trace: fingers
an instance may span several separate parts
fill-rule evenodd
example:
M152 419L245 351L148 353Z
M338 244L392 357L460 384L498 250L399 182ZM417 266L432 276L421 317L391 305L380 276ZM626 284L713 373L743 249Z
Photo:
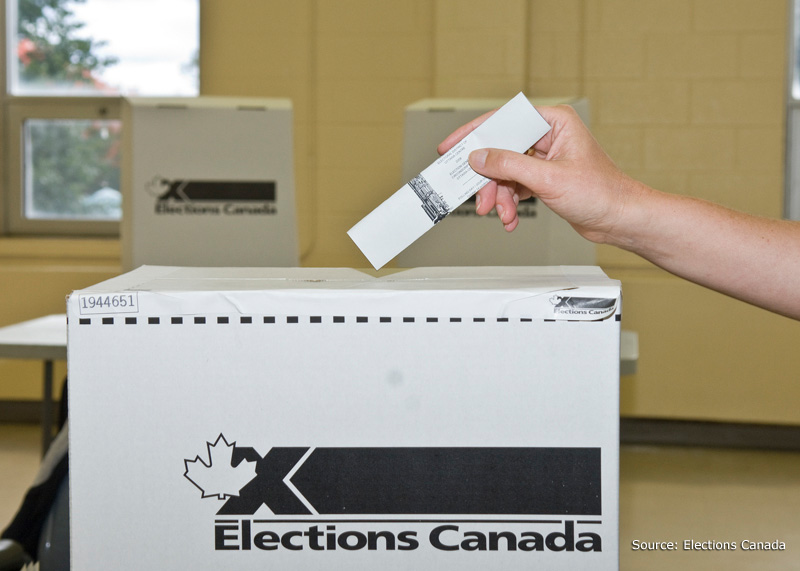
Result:
M476 198L476 214L483 216L489 213L495 206L497 192L498 186L496 181L491 181L478 191Z
M440 155L444 154L457 143L483 123L487 119L497 111L493 110L482 115L457 129L446 138L437 148ZM577 115L571 107L563 105L553 107L543 106L537 108L537 110L547 122L551 125L578 120ZM552 130L536 143L533 148L536 152L536 156L543 158L547 153L552 142L553 132Z
M504 225L504 229L508 232L512 232L518 225L519 221L519 217L518 217L515 212L515 217L513 221Z
M495 208L498 216L507 231L512 231L518 224L519 220L516 209L521 197L516 191L514 185L508 185L492 180L479 191L476 196L476 214L483 216L488 214Z
M490 179L517 183L532 190L531 177L531 163L536 164L539 169L547 169L549 165L547 161L542 160L523 154L505 150L495 149L477 149L470 154L468 159L471 167L480 174Z
M497 111L493 110L482 115L457 129L446 138L437 148L438 153L442 155L452 148L457 143L473 131L488 118Z
M514 185L501 183L500 182L496 196L495 208L499 218L507 231L512 231L517 225L519 220L517 213L518 198L515 191Z
M475 171L493 180L480 191L482 194L477 212L482 215L488 213L494 207L506 231L513 231L519 223L517 208L520 201L531 197L533 193L530 188L532 184L531 161L541 168L547 168L547 162L528 155L509 151L494 149L479 149L470 153L469 160L470 164Z
M476 213L483 216L495 209L506 230L511 232L519 223L517 208L518 203L536 194L547 203L555 196L556 187L552 184L559 176L560 170L548 159L560 157L564 154L564 145L557 141L560 132L562 140L566 132L567 141L576 131L575 123L580 124L580 120L572 108L563 106L537 108L552 129L538 141L525 154L496 149L477 149L469 155L469 163L473 170L492 180L476 195ZM477 118L454 131L436 148L440 154L446 153L491 116L494 110Z

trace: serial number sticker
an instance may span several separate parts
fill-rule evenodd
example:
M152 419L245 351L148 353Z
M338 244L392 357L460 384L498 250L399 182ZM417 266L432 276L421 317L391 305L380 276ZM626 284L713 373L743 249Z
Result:
M79 307L81 315L90 314L129 313L138 313L138 294L135 292L127 293L105 294L83 294L79 296Z

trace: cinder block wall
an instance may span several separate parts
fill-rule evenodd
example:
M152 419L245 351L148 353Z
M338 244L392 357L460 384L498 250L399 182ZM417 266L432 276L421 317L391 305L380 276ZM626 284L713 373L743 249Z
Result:
M784 118L789 0L407 0L399 3L368 0L203 0L201 92L211 95L290 97L295 105L295 148L302 262L306 266L365 266L366 262L344 232L400 184L403 107L419 99L431 97L509 97L521 90L532 96L587 96L591 102L593 132L618 164L629 173L660 189L702 197L757 214L780 216L783 198ZM597 260L609 274L623 281L625 304L624 327L639 332L641 353L638 374L622 379L622 412L626 416L800 423L797 344L800 339L797 324L678 280L627 253L600 247ZM63 275L52 278L66 290L69 280ZM27 304L33 317L38 301Z
M582 22L579 85L592 104L594 133L623 170L659 189L704 198L755 214L780 217L783 208L785 111L790 3L784 0L677 0L661 1L606 0L575 2ZM790 402L800 395L796 373L800 362L793 348L800 340L797 324L712 293L657 271L627 253L600 247L597 260L610 274L623 280L625 296L625 327L639 332L642 352L638 375L622 379L622 412L626 415L798 423L800 416ZM562 2L537 2L533 3L549 15L533 23L559 18ZM552 72L533 68L532 85L547 86ZM547 45L559 47L556 38Z

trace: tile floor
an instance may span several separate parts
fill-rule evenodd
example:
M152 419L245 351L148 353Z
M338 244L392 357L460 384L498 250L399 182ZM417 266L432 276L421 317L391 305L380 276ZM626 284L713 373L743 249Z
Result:
M620 481L620 563L623 570L709 570L713 569L740 570L800 570L800 453L669 447L623 447L621 454ZM683 550L685 540L700 542L736 542L736 551ZM633 549L633 540L679 543L680 547L673 551L645 551ZM768 542L779 541L785 543L786 551L743 551L741 541Z
M668 447L638 447L624 446L621 455L621 517L620 561L622 570L699 570L722 569L732 571L756 569L762 571L800 569L800 453ZM4 527L16 510L39 464L39 430L37 425L0 424L0 527ZM736 542L736 551L683 550L685 540ZM786 545L785 551L746 551L741 549L741 541L780 542ZM632 549L634 540L645 542L675 542L681 546L675 551L645 551Z

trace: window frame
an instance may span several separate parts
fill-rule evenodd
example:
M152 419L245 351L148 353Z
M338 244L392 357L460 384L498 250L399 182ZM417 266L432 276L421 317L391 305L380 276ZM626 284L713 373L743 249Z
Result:
M2 140L2 155L0 159L0 183L2 190L0 194L0 235L34 235L119 236L121 222L104 220L34 219L26 218L23 211L24 190L24 151L23 130L25 121L29 119L98 119L121 120L122 95L98 96L25 96L11 94L11 79L8 75L9 64L7 25L12 14L11 0L0 0L0 25L3 32L3 40L0 44L0 71L3 88L0 92L0 136Z
M25 122L30 119L54 119L75 120L88 119L111 120L121 120L122 97L117 96L98 98L79 98L51 97L25 97L7 96L5 124L6 204L8 209L5 220L7 233L14 234L46 234L98 236L119 234L120 221L76 219L39 219L27 218L24 213L25 147L23 132Z
M786 85L785 163L784 218L792 220L800 220L800 75L798 50L800 47L800 0L792 0L788 7L789 13L787 18L789 23L788 44L788 69ZM795 94L795 84L798 88L799 93Z
M6 0L0 0L0 29L3 32L0 44L0 77L2 77L2 90L0 90L0 141L3 145L0 149L0 236L7 233L6 214L6 198L8 195L6 170L8 147L8 143L6 135L6 122L5 118L8 93L7 78L7 58L6 53L7 49L6 26L7 12Z
M13 14L12 0L0 0L0 28L3 32L0 44L0 74L3 88L0 92L0 235L43 236L96 236L119 237L121 221L74 219L38 219L26 218L23 210L24 190L24 150L23 131L25 122L29 119L48 119L71 120L92 119L121 121L124 95L15 95L11 93L12 81L8 75L10 63L7 26ZM198 57L202 57L200 30L198 26ZM198 0L198 17L202 19L202 2ZM202 91L198 76L198 97Z

